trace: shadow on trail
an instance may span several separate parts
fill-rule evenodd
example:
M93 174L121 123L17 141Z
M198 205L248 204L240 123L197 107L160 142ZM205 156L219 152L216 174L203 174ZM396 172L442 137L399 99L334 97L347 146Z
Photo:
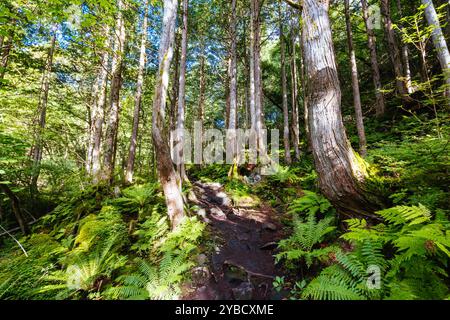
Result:
M278 299L273 289L272 284L277 272L273 256L276 243L281 237L281 225L277 220L276 213L272 208L264 205L257 208L234 207L220 184L216 183L207 183L195 182L194 187L194 196L190 196L190 201L200 207L199 213L209 225L210 233L218 242L214 253L209 257L204 256L204 261L199 261L199 266L194 270L193 281L189 289L190 293L185 295L184 299L203 300L215 300L219 299L232 300L259 300Z

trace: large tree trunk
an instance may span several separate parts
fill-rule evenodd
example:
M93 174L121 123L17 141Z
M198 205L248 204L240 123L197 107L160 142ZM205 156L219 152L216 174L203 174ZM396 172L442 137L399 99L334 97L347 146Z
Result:
M177 7L177 0L164 0L164 9L162 34L160 42L159 57L159 69L155 85L155 93L153 107L152 135L155 148L157 169L159 176L165 195L169 218L173 228L177 227L184 217L183 196L178 186L180 178L174 168L171 157L170 150L164 128L165 118L165 110L169 77L170 66L173 58L173 48Z
M432 0L422 0L422 4L426 5L425 12L425 16L427 21L429 25L433 27L432 38L434 46L436 50L439 61L444 74L444 78L446 83L446 93L448 104L450 106L450 55L449 50L442 31L436 11L433 4Z
M175 156L177 160L177 170L180 177L180 191L181 189L181 180L188 180L185 170L184 157L184 139L186 99L186 67L187 53L188 31L188 0L183 0L183 10L182 14L183 18L183 23L181 43L181 54L179 74L179 86L178 99L177 122L176 128L177 132L175 143L175 149L177 153Z
M134 168L136 153L136 149L138 136L139 122L139 118L141 107L143 89L144 81L144 75L146 60L146 49L148 30L148 0L145 0L144 5L145 6L142 27L142 31L140 51L140 57L139 62L138 75L136 87L135 102L135 106L133 116L133 125L126 171L125 182L130 183L133 181Z
M371 211L377 208L367 197L364 185L366 174L363 162L352 149L346 135L341 114L341 94L328 12L329 8L329 1L319 0L304 0L303 5L303 29L302 38L306 78L307 98L309 114L309 125L311 133L311 141L315 167L319 177L319 185L324 195L344 214L370 215Z
M409 60L409 51L407 43L406 43L402 41L402 46L401 50L403 65L404 72L405 82L407 88L407 92L410 94L413 93L412 80L411 76L411 72ZM403 13L401 4L401 0L397 0L397 7L399 14L400 18L403 18ZM404 30L403 26L399 23L399 29Z
M374 30L372 26L369 21L369 15L367 3L367 0L361 0L363 16L365 23L367 33L368 41L368 46L370 53L370 58L372 70L372 75L375 88L376 100L376 115L380 116L384 115L385 111L385 101L382 89L380 73L377 55L376 44L376 40Z
M94 183L98 183L100 178L101 162L100 164L101 156L101 143L103 126L105 114L106 92L108 72L109 49L110 39L110 29L107 25L104 31L105 41L103 51L101 55L99 69L96 81L94 85L93 102L91 109L91 126L89 134L89 140L86 164L87 171L91 176Z
M118 130L119 124L120 102L120 92L122 85L122 74L123 68L124 52L126 37L125 22L123 18L123 13L124 5L123 0L117 0L118 10L116 22L115 33L116 34L112 65L112 74L110 94L110 105L107 125L105 137L105 144L102 179L106 181L112 182L114 177L114 172Z
M36 132L34 145L32 149L32 157L33 165L31 175L31 182L30 186L32 195L36 194L38 190L37 184L40 173L40 166L42 158L43 146L43 135L46 123L47 107L51 73L53 65L53 60L56 44L56 37L57 27L53 26L53 34L50 43L46 64L42 76L40 93L38 105L38 122L35 128Z
M391 17L390 0L381 0L381 10L384 20L384 27L388 45L389 56L394 69L394 73L396 78L396 85L399 96L400 95L403 102L407 102L407 96L408 92L405 80L402 61L398 44L396 38L395 31L394 31Z
M279 16L280 20L280 40L281 62L281 70L282 92L283 119L283 137L285 153L285 160L287 164L291 164L290 144L289 137L289 115L288 104L287 89L286 66L285 42L284 35L283 26L284 20L283 22L282 6L280 2Z
M15 216L16 220L19 225L21 231L27 236L30 232L28 225L26 221L23 216L22 212L19 198L14 194L7 184L0 183L0 190L1 190L7 195L11 202L12 209Z
M366 146L366 140L361 103L360 94L359 83L359 79L356 58L353 42L353 36L351 24L349 0L345 0L345 12L346 22L347 36L349 51L353 93L356 122L359 140L359 151L361 156L365 157L367 153Z
M295 157L296 160L300 160L300 151L299 147L300 141L299 118L298 103L298 74L296 58L297 58L296 50L297 38L295 31L296 17L295 19L295 15L292 19L294 21L291 26L291 55L290 59L291 73L291 92L292 114L292 124L293 142Z

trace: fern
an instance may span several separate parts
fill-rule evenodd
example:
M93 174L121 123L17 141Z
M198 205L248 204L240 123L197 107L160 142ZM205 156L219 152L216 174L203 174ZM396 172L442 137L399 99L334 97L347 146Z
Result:
M335 257L336 263L333 265L324 269L318 277L314 278L302 292L302 296L307 299L328 300L346 300L377 299L381 297L383 290L369 288L367 284L370 275L368 272L373 264L378 267L383 274L386 263L381 253L382 246L378 244L367 241L359 246L354 252L349 253L337 252Z
M108 289L107 295L115 299L128 299L132 300L151 299L162 300L177 299L181 293L179 285L183 278L183 274L191 268L193 264L181 256L175 257L169 254L165 254L159 263L154 264L146 260L140 259L136 260L137 271L131 274L119 277L118 280L121 285Z
M324 197L320 195L310 191L304 190L304 196L300 198L293 201L289 208L288 213L295 214L301 214L305 213L313 215L317 214L319 212L323 214L331 213L332 209L331 203Z
M419 204L419 206L399 206L376 212L390 224L395 225L402 225L409 224L409 226L420 224L430 221L431 217L430 211L423 205Z
M279 245L280 253L275 256L277 261L284 259L291 261L299 260L304 258L307 265L309 267L316 261L322 261L327 259L329 254L335 249L333 247L317 248L313 247L321 243L329 233L335 230L335 227L330 225L334 218L325 218L318 221L314 215L309 215L305 223L300 218L294 218L294 233L287 239L279 241Z

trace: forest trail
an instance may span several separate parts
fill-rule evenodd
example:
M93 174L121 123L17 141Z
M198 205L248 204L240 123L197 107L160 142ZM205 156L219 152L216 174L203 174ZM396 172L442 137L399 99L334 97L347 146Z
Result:
M277 241L282 238L281 225L277 218L277 213L269 206L263 204L255 208L233 206L232 202L219 183L210 183L194 182L194 189L195 197L190 197L190 201L200 207L200 214L210 227L210 236L215 239L215 251L208 257L202 255L198 260L198 265L195 269L192 283L187 290L184 299L203 300L215 300L219 299L232 300L263 300L276 298L272 289L272 283L277 273L273 256Z

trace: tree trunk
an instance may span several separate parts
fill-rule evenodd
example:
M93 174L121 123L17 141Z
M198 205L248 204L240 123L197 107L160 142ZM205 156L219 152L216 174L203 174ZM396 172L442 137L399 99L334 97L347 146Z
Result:
M351 24L349 0L345 0L345 12L346 22L347 36L349 51L351 71L353 95L357 129L358 133L359 141L359 151L361 156L365 157L367 153L366 140L361 103L360 94L359 83L359 79L356 59L354 47L353 42L353 36Z
M43 146L43 132L45 128L49 89L50 85L50 78L53 64L53 60L56 43L56 37L57 27L53 26L53 33L47 58L46 65L42 76L40 93L37 111L38 109L39 119L36 127L35 142L33 147L32 158L33 164L31 176L31 182L30 186L32 195L36 194L38 190L37 184L40 173L40 166L42 158Z
M144 14L142 26L142 31L139 64L135 98L135 106L133 116L133 125L126 171L125 180L126 183L132 183L133 179L135 159L136 155L136 149L138 136L139 122L139 118L141 106L144 81L144 75L146 60L146 47L148 31L148 0L145 0L144 5Z
M229 110L228 129L230 129L230 137L229 135L231 150L231 159L235 160L237 151L235 130L237 129L236 116L237 118L237 69L236 36L236 0L231 0L231 8L230 31L231 38L230 59L230 64L229 95L230 105Z
M391 17L390 0L381 0L381 11L384 18L384 27L388 45L389 56L394 69L394 73L396 78L396 85L398 93L401 97L403 103L407 102L407 96L408 92L405 80L402 61L392 22Z
M173 70L172 93L170 102L169 117L168 121L169 125L169 138L170 154L174 157L174 152L173 148L176 137L174 135L176 127L177 117L177 110L179 95L179 79L180 55L181 37L178 29L176 29L175 34L174 47L175 45L174 56Z
M197 119L200 126L199 129L198 136L196 136L196 140L198 145L199 150L204 150L203 149L203 131L204 115L205 93L206 84L205 61L205 45L202 41L201 47L200 64L200 72L199 95ZM200 154L195 154L196 157L194 162L200 165L203 163L202 151L198 153Z
M255 56L254 52L255 42L255 32L254 5L253 0L251 0L251 7L250 9L251 13L250 22L250 26L249 62L249 70L250 68L249 77L249 83L250 89L249 89L250 123L250 127L252 130L256 130L256 114L255 110L256 102L256 98L255 75Z
M297 161L300 160L300 151L299 147L300 139L299 120L298 103L298 81L297 74L298 76L296 57L296 35L294 31L294 23L291 27L291 57L290 61L291 69L291 88L292 118L293 140L295 158ZM296 20L293 18L294 22Z
M0 189L7 195L11 202L12 209L16 219L23 234L28 235L30 232L28 225L22 214L20 202L19 198L14 194L7 184L4 184L0 183Z
M1 53L0 62L0 87L2 83L7 70L10 55L13 43L14 36L15 34L14 27L16 23L17 22L14 18L11 22L12 28L5 40L3 36L0 47L0 55ZM4 45L2 44L5 43Z
M251 0L251 14L253 34L253 66L254 100L254 127L256 135L257 146L260 156L265 158L266 152L263 136L263 112L262 85L261 62L260 52L261 48L261 40L260 36L261 30L261 19L260 15L261 5L260 0Z
M292 160L291 159L290 151L289 130L289 116L287 92L286 66L285 48L285 44L283 27L283 23L282 6L280 2L279 12L280 24L280 40L281 62L281 69L282 91L283 118L284 119L283 130L283 137L285 153L285 160L287 164L291 164Z
M439 61L444 75L444 79L446 83L446 89L445 93L447 98L448 105L450 106L450 55L449 50L442 31L436 11L433 4L432 0L422 0L422 4L426 5L425 12L425 16L428 23L432 28L433 26L432 37L433 43L436 50Z
M402 56L403 66L404 72L405 82L407 89L408 94L409 94L413 93L412 80L411 76L411 72L409 60L409 52L408 45L402 41L402 46L401 50ZM401 5L401 0L397 0L397 7L399 14L400 18L403 18L402 6ZM404 30L403 26L399 23L399 29Z
M186 67L187 53L188 31L188 0L183 0L183 10L182 14L183 18L183 23L181 45L181 53L180 66L179 83L177 121L177 134L175 144L175 150L179 151L176 156L177 160L177 170L180 177L180 191L181 189L181 181L187 181L188 179L186 175L184 161L184 132L186 101L186 94L185 90L186 86Z
M345 214L369 215L377 206L372 203L373 200L368 200L364 185L366 174L363 162L352 149L346 135L341 114L341 94L328 12L329 8L329 1L317 0L305 0L302 5L303 29L302 38L306 78L307 97L309 114L309 125L311 133L311 141L315 167L319 177L319 184L322 192L333 204Z
M361 0L363 16L365 23L367 32L368 42L368 46L370 53L370 59L371 63L373 80L375 88L376 100L376 116L379 117L384 115L385 111L385 100L382 91L381 79L380 74L378 61L376 47L376 40L374 30L369 21L369 16L367 4L367 0Z
M107 25L104 32L105 40L103 51L101 56L99 69L96 81L94 85L94 95L93 105L91 108L91 124L87 157L87 171L92 177L94 183L98 183L100 176L101 165L100 161L101 157L101 143L103 126L105 114L106 91L108 72L109 49L110 39L110 29Z
M122 74L123 68L124 50L126 38L125 22L123 18L123 13L124 5L123 0L118 0L118 10L116 22L115 33L116 34L112 65L112 74L110 94L110 104L107 127L105 137L105 147L102 180L112 182L114 177L114 171L116 152L118 128L119 126L120 100L120 92L122 85Z
M177 7L177 0L164 0L164 9L162 33L159 52L159 69L155 85L155 93L153 105L152 124L152 135L155 148L157 169L163 190L165 195L169 218L171 222L172 228L176 228L180 223L184 217L183 196L178 186L179 176L173 166L166 134L164 133L165 113L165 109L170 67L173 56L173 48Z

